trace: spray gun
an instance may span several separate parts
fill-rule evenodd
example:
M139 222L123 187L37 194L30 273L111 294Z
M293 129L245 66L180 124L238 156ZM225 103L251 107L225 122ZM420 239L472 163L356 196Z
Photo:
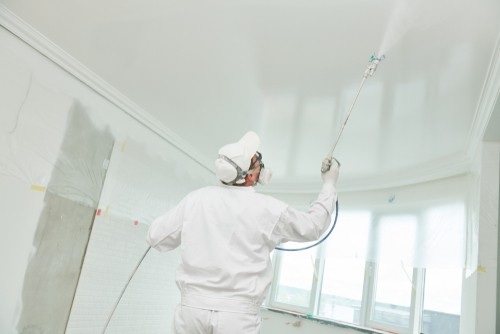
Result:
M321 169L322 173L326 172L331 169L332 163L332 158L337 163L340 168L340 163L333 157L333 153L338 143L343 132L345 126L347 122L355 104L360 93L364 83L367 78L372 76L376 70L378 65L381 61L385 59L385 55L380 55L377 57L374 53L370 58L366 69L364 73L362 81L357 93L350 107L341 129L334 144L328 154L323 161Z
M384 60L385 59L385 55L381 55L378 57L377 57L374 55L373 54L370 58L370 59L364 74L364 78L366 78L369 76L373 76L374 73L380 61Z

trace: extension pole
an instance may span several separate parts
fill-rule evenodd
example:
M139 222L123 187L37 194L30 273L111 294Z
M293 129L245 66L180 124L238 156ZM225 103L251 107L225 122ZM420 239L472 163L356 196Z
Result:
M334 143L328 154L323 162L321 170L324 173L330 169L333 157L333 153L339 141L345 127L359 96L363 86L367 78L373 76L374 73L377 67L379 62L386 58L384 55L377 57L374 54L370 59L369 63L364 73L361 83L353 101L349 109L342 126Z
M362 80L356 95L350 107L346 116L343 124L340 131L339 132L336 140L329 152L329 153L327 157L333 158L333 153L339 141L345 127L356 102L360 94L362 88L367 77L365 75Z
M120 295L113 308L107 320L104 328L102 332L102 334L104 334L116 309L124 293L132 279L141 264L149 251L150 251L151 247L150 245L143 255L133 271L128 280L126 284L122 290Z

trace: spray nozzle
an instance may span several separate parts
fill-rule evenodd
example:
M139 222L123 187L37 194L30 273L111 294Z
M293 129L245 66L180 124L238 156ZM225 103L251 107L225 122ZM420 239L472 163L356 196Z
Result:
M370 58L369 61L369 63L366 69L364 74L364 78L366 78L373 75L377 67L379 62L385 59L385 55L383 55L383 54L377 57L374 53Z
M376 61L377 63L385 59L385 55L383 54L377 57L374 53L373 56L372 54L369 60L370 63Z

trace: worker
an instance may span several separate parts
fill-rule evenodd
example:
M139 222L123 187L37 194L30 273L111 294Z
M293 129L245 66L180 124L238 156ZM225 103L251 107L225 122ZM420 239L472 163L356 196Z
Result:
M260 140L256 133L249 131L237 142L225 145L218 151L219 155L215 162L215 173L221 184L201 188L190 193L173 208L153 222L148 231L147 240L152 247L160 251L169 251L181 246L181 261L176 274L176 282L181 294L181 300L175 311L172 333L179 334L209 333L218 334L232 334L236 333L259 334L261 324L260 307L271 284L273 272L270 254L279 243L290 241L305 242L317 240L329 227L337 196L336 187L340 166L335 159L329 171L322 173L323 185L318 197L310 206L307 212L296 210L282 201L255 191L254 185L268 183L271 175L270 170L264 166L262 156L258 151Z

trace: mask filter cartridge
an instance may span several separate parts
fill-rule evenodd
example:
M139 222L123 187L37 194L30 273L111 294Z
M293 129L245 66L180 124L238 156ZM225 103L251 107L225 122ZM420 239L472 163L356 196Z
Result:
M262 168L260 171L259 180L258 178L258 183L264 186L265 185L269 184L270 180L272 176L272 172L270 169L266 168Z

